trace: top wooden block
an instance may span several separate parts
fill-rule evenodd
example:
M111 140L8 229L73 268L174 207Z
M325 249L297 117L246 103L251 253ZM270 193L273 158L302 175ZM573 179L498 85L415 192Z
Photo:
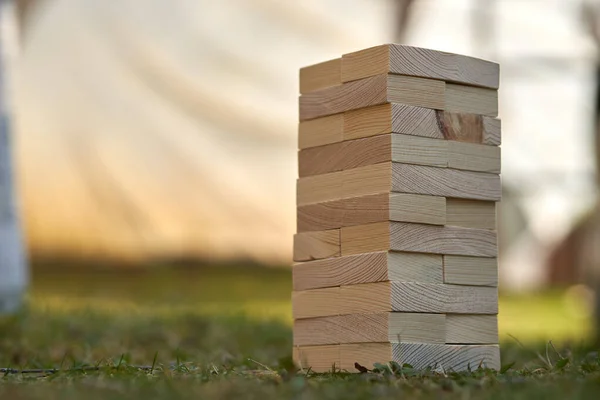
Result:
M300 93L302 94L321 89L332 86L340 85L342 83L341 78L341 59L339 58L308 66L300 69Z
M376 75L388 73L435 79L485 88L498 89L499 85L499 64L467 56L421 48L394 44L386 44L343 55L341 63L341 81L346 82L360 79Z

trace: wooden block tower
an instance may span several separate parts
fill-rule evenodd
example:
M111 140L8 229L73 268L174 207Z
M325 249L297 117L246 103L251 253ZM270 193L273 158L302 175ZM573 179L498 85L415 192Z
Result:
M355 362L370 369L377 362L409 363L415 368L440 367L457 371L482 367L499 369L496 206L501 197L500 166L500 121L498 115L499 64L461 55L391 44L346 54L340 58L300 69L299 178L297 182L297 232L294 237L293 295L294 357L297 366L319 372L335 368L357 373Z

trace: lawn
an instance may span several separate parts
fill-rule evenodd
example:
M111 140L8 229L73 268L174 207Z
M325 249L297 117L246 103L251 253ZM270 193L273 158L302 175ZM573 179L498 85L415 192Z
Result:
M418 398L467 398L480 397L503 398L597 398L600 394L600 358L589 344L589 313L577 291L565 293L560 291L517 296L502 295L500 308L503 372L478 371L468 374L416 372L408 368L378 370L365 374L334 373L318 375L297 373L291 364L290 274L287 270L227 267L188 269L157 269L152 272L132 271L36 271L27 309L22 315L1 321L0 346L0 367L16 369L62 369L60 373L6 373L0 384L0 399L113 398L293 398L397 398L402 395Z

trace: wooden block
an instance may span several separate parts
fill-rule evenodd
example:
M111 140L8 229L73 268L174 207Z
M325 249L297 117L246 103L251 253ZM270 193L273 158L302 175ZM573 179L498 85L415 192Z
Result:
M432 313L473 314L498 314L498 292L496 287L419 283L415 282L377 282L331 288L316 289L301 291L294 291L292 295L292 306L294 319L308 318L352 314L367 314L389 312Z
M340 171L384 162L392 160L392 135L388 134L361 139L347 141L301 150L298 155L299 176L302 177Z
M408 364L417 370L421 370L429 367L455 371L475 370L481 367L500 370L500 354L498 345L456 345L413 343L367 343L363 344L340 344L340 353L341 369L350 372L359 372L355 367L355 363L372 370L374 363L384 364L393 361L401 365Z
M332 257L336 257L340 255L340 232L337 228L333 230L315 232L308 232L298 233L294 235L294 261L308 261Z
M396 312L441 313L472 314L498 314L498 293L496 288L479 286L465 286L442 284L430 284L414 282L380 282L346 286L341 286L338 299L340 315L361 313ZM314 314L319 314L319 311L313 311ZM327 308L324 312L330 312ZM321 316L325 316L322 312Z
M309 318L339 314L340 300L340 287L335 287L333 288L326 288L303 291L296 291L292 292L292 311L294 319Z
M442 197L396 193L383 193L379 194L357 197L301 206L297 208L297 228L298 232L334 229L348 226L361 225L385 221L395 221L421 223L440 225L446 225L446 199Z
M298 147L301 149L325 145L331 143L339 142L343 140L343 134L344 114L336 114L312 120L299 122Z
M316 318L302 319L294 321L294 346L348 343L393 342L446 343L445 314L399 313L377 313L375 314L355 314Z
M496 315L472 315L446 314L446 332L445 343L450 344L497 344L499 339L498 336L498 324Z
M293 359L296 366L302 370L310 370L318 373L329 372L335 370L339 370L340 366L340 349L339 345L327 345L323 346L309 346L301 347L295 346L293 349Z
M302 68L300 70L300 93L305 93L341 84L341 58L338 58Z
M450 141L446 141L447 147L447 167L455 169L464 170L486 172L499 174L501 169L501 152L500 147Z
M383 163L357 168L350 170L341 171L320 175L299 178L297 182L297 204L298 206L348 198L390 192L391 184L391 167L389 163Z
M447 168L438 168L426 166L392 163L392 192L423 194L437 196L480 200L499 201L501 197L501 183L499 175L480 172L463 171Z
M499 64L471 57L434 50L395 44L386 44L342 55L341 75L342 81L346 82L384 73L390 73L430 78L476 86L498 89L499 85Z
M501 183L499 175L479 172L455 170L454 169L396 163L382 163L348 170L300 178L297 182L297 205L300 206L354 197L393 192L479 200L499 201L501 197Z
M417 136L496 146L500 144L501 138L500 120L482 115L449 112L395 103L391 103L345 112L343 116L343 140L349 140L389 133L396 133Z
M492 258L472 257L444 255L444 282L449 284L464 285L473 285L490 286L494 287L498 285L498 263L496 258Z
M485 229L496 230L496 202L459 199L446 199L446 225Z
M445 93L445 104L443 109L446 111L461 113L467 113L484 115L494 117L498 115L498 95L496 90L473 87L447 83Z
M481 257L497 257L497 239L495 231L449 226L439 226L398 222L382 222L378 223L341 228L341 254L344 256L348 255L381 251L400 251L452 255L461 255Z
M443 267L441 255L393 252L376 252L314 261L294 264L292 269L293 275L293 288L297 291L327 287L365 283L389 281L397 281L431 283L443 283Z
M329 115L390 102L394 102L421 107L443 110L445 102L445 82L407 76L384 74L346 83L341 85L311 92L300 96L299 103L299 111L300 121L308 120Z

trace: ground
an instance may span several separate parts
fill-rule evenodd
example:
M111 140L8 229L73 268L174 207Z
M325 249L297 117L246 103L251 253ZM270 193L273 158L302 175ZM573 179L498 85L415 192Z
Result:
M588 313L580 291L535 293L526 296L502 295L500 305L500 323L503 372L479 371L461 374L412 371L409 367L381 366L373 372L361 374L297 372L291 363L290 270L231 267L230 268L157 269L152 272L120 271L89 272L36 270L28 307L21 315L0 321L0 367L18 370L60 368L63 372L14 373L10 370L0 378L0 399L106 399L161 398L168 399L201 398L342 398L346 399L389 398L409 395L413 398L541 398L548 399L600 397L600 358L594 347L587 344L589 333Z

